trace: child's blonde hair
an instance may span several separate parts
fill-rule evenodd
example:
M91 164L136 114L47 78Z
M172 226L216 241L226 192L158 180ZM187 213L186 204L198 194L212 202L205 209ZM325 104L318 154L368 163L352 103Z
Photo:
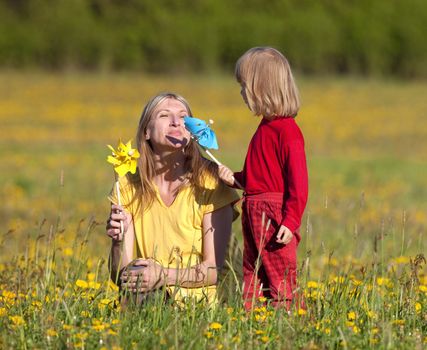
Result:
M240 57L236 64L235 73L236 78L242 87L242 93L251 111L258 116L263 116L268 119L272 119L277 116L286 116L295 117L299 111L300 105L299 93L287 59L276 49L269 47L255 47L250 49Z

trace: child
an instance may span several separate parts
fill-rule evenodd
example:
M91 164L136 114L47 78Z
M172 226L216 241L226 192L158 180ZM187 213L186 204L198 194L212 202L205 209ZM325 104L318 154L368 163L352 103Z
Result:
M270 300L271 304L276 307L284 305L289 309L292 300L296 292L296 274L297 264L296 252L300 237L299 230L308 195L308 180L303 136L295 121L300 105L298 91L287 59L276 49L268 47L256 47L249 50L237 61L235 75L241 86L241 96L251 111L262 119L249 145L243 171L234 173L223 165L220 170L220 178L230 186L234 186L237 181L242 184L245 190L242 207L242 225L244 241L243 265L245 309L250 310L255 300L262 296Z

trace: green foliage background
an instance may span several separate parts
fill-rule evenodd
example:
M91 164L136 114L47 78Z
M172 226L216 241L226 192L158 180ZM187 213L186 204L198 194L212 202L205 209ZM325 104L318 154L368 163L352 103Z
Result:
M348 73L366 75L392 75L408 78L427 78L427 2L423 0L361 0L357 1L327 0L232 0L154 0L0 0L0 66L13 68L36 67L55 69L69 68L111 70L140 70L148 72L214 72L220 70L230 70L239 56L251 46L269 45L276 47L287 55L295 69L309 74Z

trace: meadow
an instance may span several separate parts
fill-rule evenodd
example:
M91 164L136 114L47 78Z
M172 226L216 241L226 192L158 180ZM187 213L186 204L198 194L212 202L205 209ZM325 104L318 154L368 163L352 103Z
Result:
M293 308L290 313L259 304L251 313L243 312L239 294L242 287L230 272L226 278L224 304L214 309L193 303L184 306L162 305L155 301L140 309L121 311L115 286L109 281L107 267L109 241L104 234L109 208L107 197L114 180L113 170L106 160L108 144L116 145L118 139L133 139L142 107L150 97L161 91L176 91L187 98L196 117L213 120L220 147L214 155L234 170L241 168L249 140L258 123L241 100L237 83L225 76L156 76L133 73L88 73L69 71L60 74L4 71L0 73L0 195L2 199L0 245L0 348L132 349L243 348L319 349L330 348L344 349L379 348L424 349L427 343L427 278L425 264L427 217L427 103L427 83L423 81L376 80L357 78L309 78L297 76L303 105L297 120L305 136L310 182L309 200L303 222L301 243L299 247L300 291L306 300L307 308ZM234 237L241 243L241 227L238 219L233 226Z

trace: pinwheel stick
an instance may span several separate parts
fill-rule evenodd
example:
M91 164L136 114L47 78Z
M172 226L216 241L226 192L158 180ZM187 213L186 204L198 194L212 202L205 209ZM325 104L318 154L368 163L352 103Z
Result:
M121 197L119 183L118 178L115 183L116 190L117 196L118 205L122 206L121 205ZM124 230L123 221L120 221L120 234L123 234L124 232Z
M209 150L204 147L203 148L207 155L209 155L214 162L219 166L222 165L213 155ZM241 189L244 190L243 186L239 183L235 177L233 176L234 181L237 186Z

